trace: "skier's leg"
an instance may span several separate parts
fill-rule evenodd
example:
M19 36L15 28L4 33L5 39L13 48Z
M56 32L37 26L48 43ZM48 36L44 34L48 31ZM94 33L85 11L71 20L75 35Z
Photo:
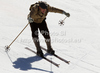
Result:
M38 33L38 28L37 24L33 22L34 23L30 23L31 31L32 31L32 35L33 41L36 47L37 51L37 55L41 56L42 57L43 57L43 53L41 49L39 40Z
M40 46L40 43L38 39L37 38L33 38L33 40L37 50L37 55L43 57L44 56Z
M39 27L41 34L44 36L47 47L47 51L52 54L54 54L55 51L52 49L51 43L50 34L46 23L45 20L44 20L41 25L41 27Z

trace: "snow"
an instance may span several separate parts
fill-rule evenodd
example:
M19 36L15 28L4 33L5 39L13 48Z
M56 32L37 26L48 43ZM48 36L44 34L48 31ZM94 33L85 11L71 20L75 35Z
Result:
M29 25L12 45L11 45L9 53L5 52L4 46L9 45L19 33L25 26L28 22L27 20L27 16L29 12L29 8L31 4L37 2L37 0L0 0L0 47L0 73L33 73L31 72L38 73L100 73L100 47L100 21L100 1L98 0L54 0L52 1L48 0L44 0L52 6L62 9L71 14L70 18L66 18L64 26L59 26L58 21L65 18L65 15L54 13L49 13L46 20L51 34L52 44L53 47L56 52L56 54L67 60L71 61L69 65L61 61L55 57L54 56L46 55L48 54L44 51L43 51L46 57L51 60L61 65L60 66L59 68L58 68L43 59L40 58L33 53L25 49L25 47L28 47L36 51L35 47L32 40L30 27ZM40 37L40 41L42 46L46 47L46 45L44 41L44 39L41 34Z

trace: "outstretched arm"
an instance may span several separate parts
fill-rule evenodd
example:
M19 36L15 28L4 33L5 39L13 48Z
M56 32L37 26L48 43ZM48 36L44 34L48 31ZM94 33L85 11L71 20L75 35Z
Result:
M70 14L61 9L53 7L52 7L48 5L48 12L52 12L64 14L68 17L70 16Z

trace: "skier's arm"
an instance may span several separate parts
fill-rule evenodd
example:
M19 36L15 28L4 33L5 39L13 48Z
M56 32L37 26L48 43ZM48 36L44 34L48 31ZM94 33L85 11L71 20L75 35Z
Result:
M31 6L30 8L30 12L28 16L28 20L30 24L31 23L34 21L34 17L33 17L36 13L36 7L32 6L34 7Z
M33 11L31 10L29 14L27 20L28 18L29 23L33 23L34 19L33 21L32 15L34 15Z
M48 5L48 12L52 12L59 13L63 14L63 10L53 7Z
M38 9L34 6L32 7L31 8L30 14L29 14L32 19L32 15L33 16L36 14L37 10Z
M48 6L48 12L52 12L64 14L68 17L70 16L70 14L61 9L53 7L49 5Z

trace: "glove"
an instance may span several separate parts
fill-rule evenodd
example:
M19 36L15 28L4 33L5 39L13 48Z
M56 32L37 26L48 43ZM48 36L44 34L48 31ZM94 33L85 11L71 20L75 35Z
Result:
M30 17L28 17L28 19L29 23L33 23L33 19Z
M70 17L70 14L65 12L64 10L63 13L64 14L68 17Z

